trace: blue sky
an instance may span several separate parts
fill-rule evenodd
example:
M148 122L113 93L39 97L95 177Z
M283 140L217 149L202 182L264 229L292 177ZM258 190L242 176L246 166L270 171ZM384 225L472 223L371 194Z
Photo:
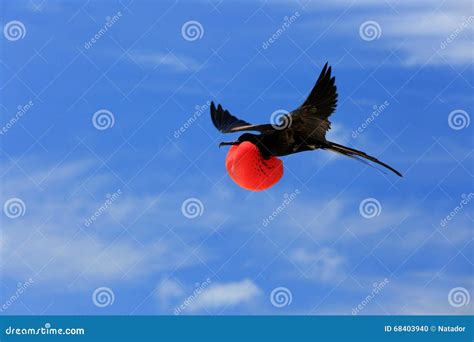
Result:
M461 314L472 313L473 273L473 182L472 125L473 101L473 8L469 1L446 2L425 0L417 2L336 0L326 4L302 1L169 1L29 1L1 1L0 75L1 173L1 314ZM382 173L356 161L321 151L284 157L285 175L278 184L265 192L251 193L236 186L226 174L224 164L226 150L216 147L224 138L212 126L206 104L213 99L247 122L267 122L274 110L292 110L304 101L326 60L333 66L340 99L328 137L376 156L403 172L404 178Z

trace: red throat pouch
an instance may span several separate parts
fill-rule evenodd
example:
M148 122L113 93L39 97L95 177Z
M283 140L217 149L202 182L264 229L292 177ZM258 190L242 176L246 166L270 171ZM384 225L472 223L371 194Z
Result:
M243 188L253 191L261 191L269 188L279 181L283 174L283 164L281 160L275 157L271 157L266 160L262 157L257 147L253 144L249 142L244 142L238 145L234 145L230 148L226 157L226 168L229 175L233 181Z

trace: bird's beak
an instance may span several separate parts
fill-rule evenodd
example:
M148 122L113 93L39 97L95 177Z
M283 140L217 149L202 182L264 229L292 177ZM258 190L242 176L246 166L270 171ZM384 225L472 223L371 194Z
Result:
M240 143L237 141L234 141L230 142L221 142L219 145L219 147L231 145L237 145Z

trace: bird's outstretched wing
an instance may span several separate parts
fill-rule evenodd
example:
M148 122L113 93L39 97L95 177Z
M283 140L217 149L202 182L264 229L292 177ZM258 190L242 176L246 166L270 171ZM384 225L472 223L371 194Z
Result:
M291 113L292 127L304 140L324 140L325 134L330 128L329 116L335 111L337 104L337 89L335 85L335 77L331 77L331 67L326 63L323 68L314 87L303 104Z
M211 102L210 110L211 116L212 121L214 125L220 132L225 133L230 133L242 131L257 131L262 132L272 128L270 124L253 125L245 121L239 119L232 115L228 110L224 110L220 104L216 107L214 103L215 102Z
M331 77L331 67L328 67L328 63L326 63L323 68L314 87L305 101L300 107L313 107L317 108L316 115L322 118L327 118L335 111L337 104L337 88L335 85L335 77Z

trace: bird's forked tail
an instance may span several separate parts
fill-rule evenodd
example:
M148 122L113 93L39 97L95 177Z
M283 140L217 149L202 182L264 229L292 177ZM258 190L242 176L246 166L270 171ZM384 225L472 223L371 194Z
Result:
M390 170L402 178L402 174L390 166L367 154L361 151L351 148L335 143L328 141L321 148L329 150L360 160L362 160L357 157L361 157L371 161L380 165Z

